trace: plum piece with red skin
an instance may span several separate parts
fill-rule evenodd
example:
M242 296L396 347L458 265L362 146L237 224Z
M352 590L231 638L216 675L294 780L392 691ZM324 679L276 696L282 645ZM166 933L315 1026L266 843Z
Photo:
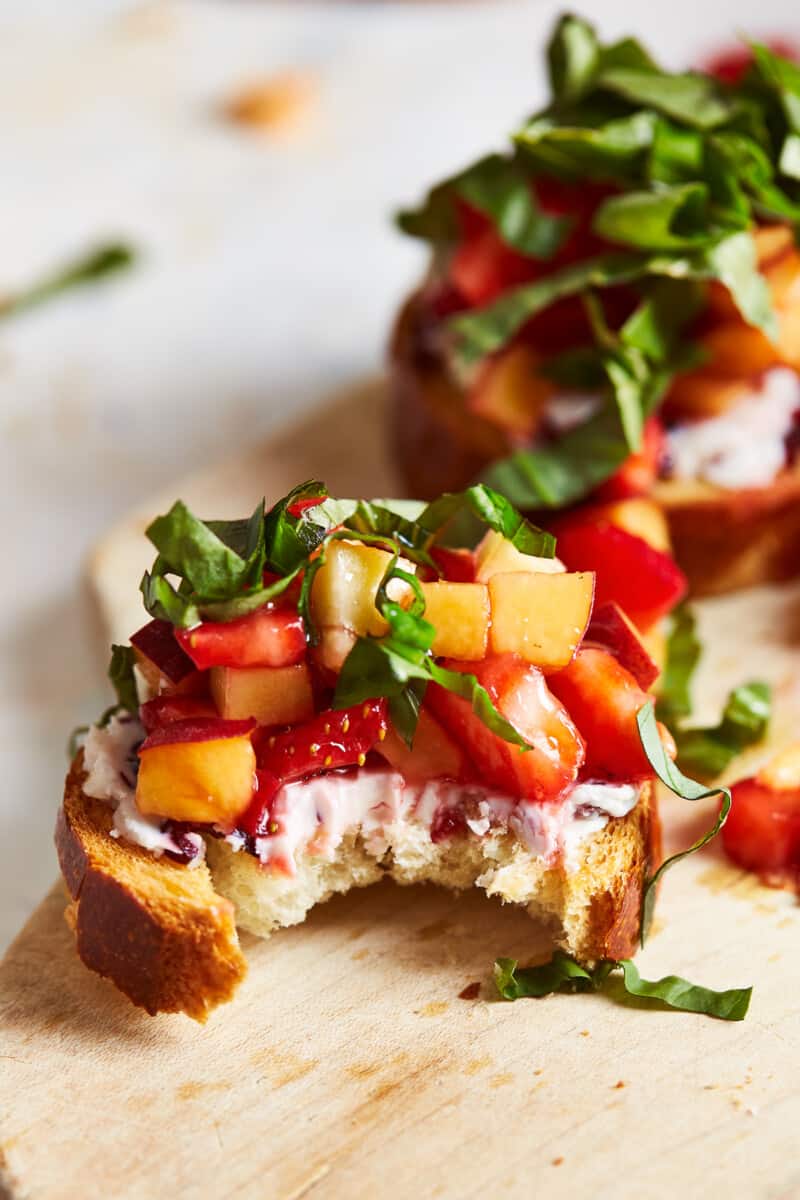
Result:
M132 646L142 655L156 666L161 674L173 684L178 684L195 670L195 665L178 642L174 626L168 621L160 619L153 619L131 636L130 641Z

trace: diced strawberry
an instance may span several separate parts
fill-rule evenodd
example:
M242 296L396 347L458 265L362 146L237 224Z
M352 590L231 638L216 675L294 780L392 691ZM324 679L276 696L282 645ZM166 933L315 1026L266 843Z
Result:
M363 764L368 753L385 738L388 726L386 699L373 699L345 710L323 712L311 720L282 733L261 739L257 752L259 768L267 771L283 782L330 770Z
M709 58L703 66L704 70L726 84L734 85L740 82L753 60L752 52L747 45L735 45ZM765 44L777 55L797 62L800 57L800 47L781 36L767 40Z
M259 769L256 773L256 786L250 806L237 820L237 828L252 837L265 837L274 831L270 828L272 821L272 805L282 783L268 771Z
M637 724L637 713L648 702L648 695L610 652L598 647L587 647L579 650L571 663L563 670L548 677L548 685L570 714L586 743L585 774L589 777L629 781L652 776L652 769L642 747Z
M156 666L159 672L174 684L179 683L194 670L194 664L176 639L176 631L172 624L165 620L153 619L130 637L131 645L142 655Z
M780 789L767 787L753 778L746 778L732 787L733 804L722 834L723 845L728 856L739 865L753 871L769 873L790 872L800 869L800 789Z
M458 781L474 778L475 772L463 748L454 741L439 722L423 707L419 717L412 747L408 747L390 723L384 741L379 743L376 749L410 784L421 784L435 778L446 778Z
M455 251L451 260L449 273L451 282L471 305L480 306L489 303L507 289L514 287L534 277L537 272L536 261L526 257L505 244L492 226L488 225L483 231L463 241Z
M433 546L430 552L432 558L446 580L454 582L474 582L476 569L474 551L467 549L452 549L447 547Z
M651 490L658 476L660 464L664 454L666 440L663 425L657 417L651 417L645 422L641 450L630 455L622 465L595 493L597 498L604 501L629 498L645 494Z
M526 751L494 734L473 711L468 701L435 684L428 685L426 703L458 743L465 748L483 781L508 795L541 800L557 800L576 779L584 758L583 742L568 713L548 689L541 671L514 654L494 656L478 662L444 662L447 669L474 674L487 692L498 710L530 744L531 749Z
M189 630L181 630L176 633L180 644L198 668L207 669L215 666L246 667L266 666L273 667L292 666L303 658L306 648L306 637L302 617L293 608L268 606L229 622L205 622Z
M300 516L309 509L317 505L326 497L323 495L296 500L288 505L286 510L288 514L296 518Z
M212 700L179 694L164 694L148 701L140 707L140 719L148 734L160 727L169 723L198 717L205 718L218 718L219 714Z
M556 530L558 555L570 571L594 571L596 575L595 603L597 607L610 602L616 602L640 629L646 629L671 611L687 592L686 577L669 554L655 549L642 539L605 520L588 520L579 513L558 524Z

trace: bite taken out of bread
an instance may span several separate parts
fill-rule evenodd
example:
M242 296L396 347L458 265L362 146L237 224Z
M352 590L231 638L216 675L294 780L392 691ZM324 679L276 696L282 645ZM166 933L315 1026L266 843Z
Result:
M247 969L236 928L264 937L298 922L329 897L388 878L399 884L432 883L457 891L477 887L500 902L522 906L552 932L554 944L586 965L632 956L640 937L644 893L660 859L652 754L670 753L672 739L654 719L648 696L659 670L633 621L612 601L595 602L595 573L565 570L551 535L529 524L501 495L479 487L434 502L335 500L315 481L241 522L204 522L179 503L147 531L159 554L141 589L151 617L125 646L114 646L110 671L120 703L90 729L68 775L55 838L71 900L68 915L81 959L150 1013L182 1011L199 1020L231 997ZM650 750L639 722L647 715Z

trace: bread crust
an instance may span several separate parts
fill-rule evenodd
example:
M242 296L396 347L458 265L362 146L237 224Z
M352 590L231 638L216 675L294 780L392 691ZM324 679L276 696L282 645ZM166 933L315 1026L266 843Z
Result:
M650 781L644 785L637 805L625 820L631 824L632 841L629 869L613 876L608 887L592 894L586 938L579 950L578 957L596 962L605 959L617 960L633 957L640 946L642 902L646 883L660 864L662 855L661 828L655 786Z
M231 999L247 968L235 930L234 904L217 893L207 866L187 868L110 837L111 809L104 802L87 797L83 790L84 775L80 754L70 770L55 833L59 860L72 901L65 915L75 934L78 954L87 967L109 978L134 1003L151 1014L182 1011L202 1023L214 1007ZM660 859L660 832L654 788L646 782L636 806L626 817L614 820L589 842L586 860L576 872L566 872L560 864L545 866L541 861L524 869L552 879L560 911L544 910L535 902L529 905L532 915L552 917L563 926L559 943L583 962L631 957L638 947L642 896L645 884ZM459 880L458 871L444 870L418 874L401 869L397 882L414 883L426 877L457 889L473 882L480 866L469 879ZM244 871L254 868L247 855L235 859ZM464 860L456 839L447 855ZM309 905L328 896L339 886L309 899ZM488 891L510 900L496 886Z
M769 487L730 491L699 482L658 484L652 494L667 516L676 559L688 578L693 596L711 595L795 577L800 569L800 464L782 472ZM390 347L390 440L399 468L411 493L425 499L467 486L490 462L516 449L505 433L468 410L462 390L447 377L437 356L420 349L424 334L419 294L411 296L398 317Z
M205 864L190 869L110 836L112 812L107 804L87 796L83 790L84 773L79 753L67 777L63 803L58 815L55 836L59 862L72 902L66 915L75 935L78 954L86 966L111 980L133 1003L153 1015L159 1012L183 1012L203 1023L214 1006L230 1000L248 968L238 943L233 906L216 892Z

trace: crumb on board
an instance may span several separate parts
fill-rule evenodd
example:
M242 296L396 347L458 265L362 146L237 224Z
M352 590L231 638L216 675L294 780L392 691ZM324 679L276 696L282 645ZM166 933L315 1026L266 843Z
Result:
M479 995L481 986L480 981L475 981L465 986L458 994L459 999L470 1000L476 999Z
M563 1164L564 1160L563 1156L558 1156L552 1159L552 1166L559 1166Z
M231 94L224 105L224 114L229 121L238 125L265 132L282 132L291 126L306 113L314 96L315 89L312 79L309 75L294 71L285 71L244 84Z
M619 1080L614 1084L614 1089L622 1089L626 1087L625 1081Z

